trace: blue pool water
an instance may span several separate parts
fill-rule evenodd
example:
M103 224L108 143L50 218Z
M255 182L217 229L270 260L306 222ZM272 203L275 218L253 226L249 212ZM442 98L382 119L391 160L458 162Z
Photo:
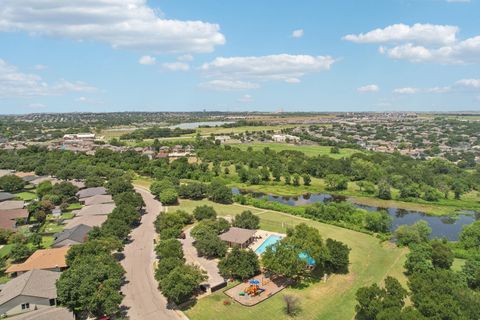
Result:
M268 247L276 243L282 239L283 238L277 235L270 235L255 251L256 254L261 255L266 249Z

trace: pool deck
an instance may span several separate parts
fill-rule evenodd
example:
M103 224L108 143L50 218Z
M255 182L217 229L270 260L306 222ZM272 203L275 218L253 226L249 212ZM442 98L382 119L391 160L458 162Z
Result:
M273 280L266 278L264 274L261 274L241 283L234 287L223 292L228 296L233 299L237 302L245 306L253 306L269 298L279 292L283 290L288 284L288 280L284 278L277 278ZM249 281L254 279L260 281L260 288L266 290L256 296L252 297L248 295L240 295L249 285Z
M256 238L249 247L251 250L255 252L263 243L269 236L274 235L275 235L283 238L287 236L284 234L262 230L257 230L257 231L254 236Z

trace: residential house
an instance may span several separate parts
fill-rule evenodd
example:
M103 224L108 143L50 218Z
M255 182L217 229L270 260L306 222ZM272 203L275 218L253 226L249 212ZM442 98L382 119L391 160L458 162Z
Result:
M87 206L85 206L79 210L76 210L72 212L77 216L81 216L102 215L107 215L111 213L115 208L115 204L113 203L101 203L103 204L98 204Z
M11 316L28 312L35 310L50 308L56 305L57 294L56 285L56 281L60 278L60 273L51 271L43 270L33 269L11 280L3 286L0 295L0 315L5 316ZM24 319L35 319L32 316Z
M0 202L3 201L10 200L16 197L15 195L7 192L0 192Z
M35 251L25 262L18 264L12 264L8 269L7 267L6 273L17 276L32 270L37 269L45 270L56 271L60 272L67 268L66 257L69 247L60 247L62 248L43 249Z
M110 195L97 195L83 199L83 202L85 206L97 205L99 204L112 203L114 202L112 196Z
M4 229L12 231L16 231L18 224L22 222L27 220L29 215L28 210L24 209L15 209L11 210L0 210L0 229Z
M0 210L10 210L23 209L25 205L24 201L20 200L9 200L1 202L0 203Z
M78 244L85 242L88 237L88 234L92 227L82 224L80 224L71 229L65 229L61 232L54 235L55 240L52 245L53 248L58 248Z
M97 195L103 195L107 194L107 192L106 188L102 187L95 187L91 188L88 188L81 190L76 194L80 201L81 202L86 198L91 197Z
M53 307L51 308L42 308L26 313L15 316L8 320L75 320L75 317L73 313L67 309L63 307Z

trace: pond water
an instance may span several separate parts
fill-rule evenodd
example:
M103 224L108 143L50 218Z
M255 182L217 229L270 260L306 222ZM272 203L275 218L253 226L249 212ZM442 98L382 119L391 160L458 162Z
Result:
M470 211L466 211L453 217L447 216L431 216L421 212L407 210L395 208L384 208L354 204L356 207L370 211L386 210L392 218L392 226L391 231L395 230L398 226L406 224L411 225L420 220L424 220L429 224L432 229L432 237L439 237L454 241L458 240L459 234L464 226L472 223L476 220L480 218L480 214ZM255 192L248 192L240 190L236 188L232 188L233 194L249 194L256 198L262 198L266 197L269 201L280 203L293 206L298 206L311 204L319 202L327 202L332 201L339 202L348 200L343 196L336 196L328 194L307 194L296 197L279 196Z
M168 127L172 129L178 128L183 129L194 129L198 128L202 126L208 126L212 127L221 126L225 124L230 124L235 122L229 121L210 121L206 122L198 122L182 123Z

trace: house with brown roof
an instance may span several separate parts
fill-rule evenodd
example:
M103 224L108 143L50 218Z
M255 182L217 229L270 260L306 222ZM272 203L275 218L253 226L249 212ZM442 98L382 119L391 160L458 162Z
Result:
M12 210L0 210L0 229L4 229L14 231L16 230L18 224L27 220L29 215L28 210L26 209L14 209Z
M49 308L56 305L57 292L56 287L56 282L60 276L60 272L55 272L35 269L27 272L18 277L11 280L3 286L0 292L0 316L10 316L25 313L34 310ZM32 316L27 319L34 319Z
M224 233L219 236L221 240L227 243L230 247L237 246L244 248L248 247L253 241L256 230L252 230L234 227L231 227L228 231Z
M0 203L0 210L8 210L23 209L25 204L24 201L20 200L9 200L1 202Z
M6 273L14 275L20 275L27 272L31 270L38 269L45 270L61 272L67 268L66 260L66 256L70 247L62 247L58 248L46 249L38 250L31 255L25 262L18 264L12 264L6 271Z

